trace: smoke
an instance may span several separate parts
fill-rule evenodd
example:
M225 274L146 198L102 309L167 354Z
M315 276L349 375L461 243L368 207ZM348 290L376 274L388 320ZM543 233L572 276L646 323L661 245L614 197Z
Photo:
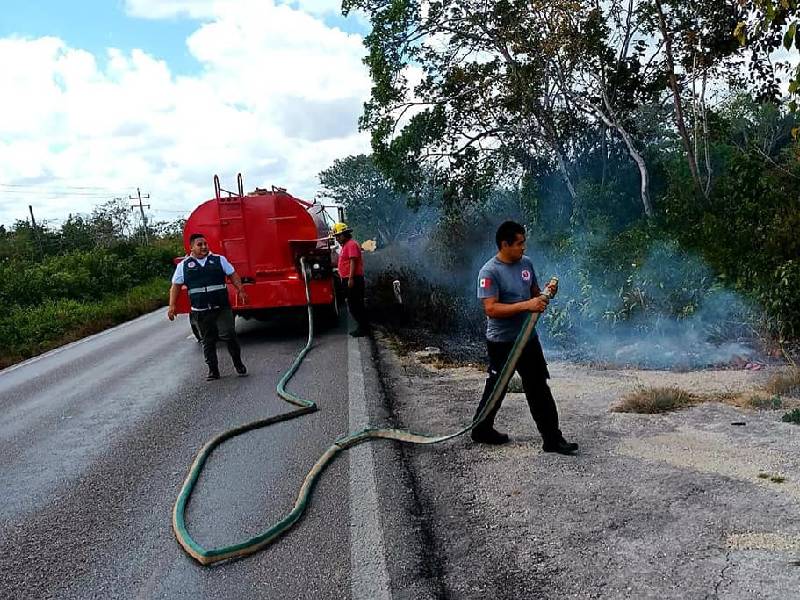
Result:
M733 361L753 357L756 353L752 323L755 317L755 308L739 295L721 286L713 273L701 259L684 251L673 242L658 240L651 242L641 260L602 267L591 249L615 247L614 243L595 238L589 242L583 239L572 253L556 253L550 248L532 245L531 251L541 280L552 274L560 275L560 293L541 320L540 333L545 345L565 355L617 365L631 365L653 368L698 368L728 364Z
M649 368L701 368L750 359L757 355L753 325L756 309L738 295L723 287L702 259L686 252L673 242L657 239L625 241L595 232L572 236L568 243L555 244L533 228L529 230L527 255L532 259L541 286L553 275L560 277L559 293L536 327L549 355L614 365L628 365ZM498 223L509 218L525 222L524 215L513 211L488 211L463 216L464 229L441 221L411 243L399 243L373 255L368 266L373 275L384 272L403 279L404 300L415 304L409 319L437 331L459 345L473 339L482 340L485 322L476 293L477 272L497 251L493 236Z

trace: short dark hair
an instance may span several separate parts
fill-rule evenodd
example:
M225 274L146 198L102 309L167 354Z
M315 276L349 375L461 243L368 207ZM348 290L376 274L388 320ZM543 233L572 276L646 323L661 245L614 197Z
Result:
M189 238L190 247L192 245L196 239L202 238L205 238L205 235L201 233L192 233Z
M525 228L520 224L513 221L504 221L498 228L496 234L496 240L497 248L501 250L501 245L503 241L507 242L510 245L514 243L518 234L525 236Z

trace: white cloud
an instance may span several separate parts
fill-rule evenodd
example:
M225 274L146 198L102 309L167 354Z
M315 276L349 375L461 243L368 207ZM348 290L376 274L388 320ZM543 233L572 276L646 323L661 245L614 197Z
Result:
M357 119L371 84L361 60L364 53L361 37L329 27L308 12L262 0L127 0L126 9L131 16L154 18L194 17L203 20L187 41L187 48L202 67L196 76L175 76L165 61L140 50L125 52L112 48L99 57L52 37L33 39L0 39L0 77L9 91L0 96L0 184L35 182L31 190L63 189L67 186L95 186L109 189L109 196L128 194L137 186L150 193L154 208L173 210L191 208L213 195L212 177L216 172L232 188L236 172L243 171L246 188L276 184L310 200L318 184L316 175L336 158L368 150L368 137L357 132ZM67 201L0 188L0 224L26 217L28 203L33 204L41 218L64 218L69 210L85 212L104 198L74 195ZM322 1L306 0L300 4L319 15Z
M125 0L125 11L131 16L150 19L163 19L183 17L187 17L201 20L218 18L230 10L235 10L244 3L240 0ZM281 0L279 4L286 5L312 15L341 14L341 0ZM254 6L264 4L259 0L248 0L247 4Z
M221 13L227 5L235 4L237 0L125 0L125 10L128 15L135 17L153 19L163 19L181 17L188 17L198 19L210 19Z

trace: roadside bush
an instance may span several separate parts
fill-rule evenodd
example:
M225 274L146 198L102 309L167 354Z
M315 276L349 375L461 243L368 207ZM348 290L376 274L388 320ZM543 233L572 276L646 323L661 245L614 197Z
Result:
M800 196L796 177L787 177L785 168L766 163L764 159L725 146L717 148L721 163L711 197L706 204L698 201L687 182L672 169L668 188L662 200L665 208L659 224L684 247L696 251L718 273L723 283L758 302L765 311L765 328L780 339L796 339L800 334L800 297L795 291L800 288L800 237L797 233L800 222ZM796 160L786 161L787 168L795 168Z
M64 299L81 302L97 300L111 294L116 294L157 277L167 277L172 271L172 257L176 255L174 249L166 247L145 247L125 244L110 248L98 248L86 251L77 251L58 256L49 257L38 263L27 261L12 261L0 266L0 301L6 306L35 306Z
M783 339L797 339L800 335L800 293L800 259L791 259L775 268L773 279L758 288L757 293L759 301L766 309L767 325L768 329L775 332Z
M131 289L117 296L95 301L83 302L71 299L48 300L37 306L23 306L13 307L0 320L0 368L102 330L150 311L166 304L168 284L161 276Z

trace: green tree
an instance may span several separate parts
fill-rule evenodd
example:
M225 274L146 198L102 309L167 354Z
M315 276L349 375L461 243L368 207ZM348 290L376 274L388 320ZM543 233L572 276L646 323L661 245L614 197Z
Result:
M116 198L94 208L90 218L90 222L96 244L102 246L110 246L129 239L131 235L131 220L130 207L124 199Z
M345 208L349 225L362 237L377 237L376 241L382 246L391 244L402 238L409 238L419 233L426 221L430 219L431 208L427 207L413 209L408 206L407 196L395 190L390 181L378 170L370 157L362 154L335 160L333 165L319 174L321 186L320 195L330 198Z
M679 140L698 195L707 196L711 183L712 162L708 147L705 95L710 80L732 80L744 54L731 33L742 13L739 0L612 0L603 4L593 0L548 0L483 2L476 0L345 0L344 10L359 8L369 15L374 29L365 41L368 51L367 62L374 85L360 124L371 132L375 162L402 190L413 190L431 175L445 191L445 204L451 197L462 203L479 196L499 181L514 183L534 174L531 169L548 163L559 173L572 204L573 221L582 213L576 184L581 175L576 160L593 141L585 140L586 132L599 125L603 147L607 130L616 133L641 175L640 195L644 212L653 215L645 147L648 142L636 133L642 105L661 112L674 124L674 131L660 130L667 137ZM674 107L670 113L662 107L668 99Z
M344 9L360 8L371 16L373 30L365 40L368 50L367 62L374 84L372 97L366 105L361 125L371 131L375 163L404 191L415 191L433 180L444 192L444 203L474 201L497 183L499 177L508 176L518 181L531 166L545 160L557 167L569 197L575 200L575 175L570 158L580 125L576 115L566 109L553 85L556 76L547 60L562 46L564 28L542 29L542 17L557 12L564 17L551 19L557 26L565 22L574 2L553 3L543 0L524 3L441 0L435 2L352 0L345 2ZM410 76L420 81L412 86Z
M756 54L769 56L782 46L787 50L800 50L800 2L796 0L748 0L743 2L746 12L736 26L734 34L742 46ZM785 71L789 76L789 92L794 98L789 106L794 111L797 107L796 99L800 93L800 63L795 52L793 57L794 65L788 60L775 62L761 61L750 70L750 77L759 87L759 99L776 99L782 96L780 74Z
M62 225L60 231L60 236L65 249L70 250L87 250L95 247L95 237L92 224L88 219L80 215L76 215L70 214L67 219Z

